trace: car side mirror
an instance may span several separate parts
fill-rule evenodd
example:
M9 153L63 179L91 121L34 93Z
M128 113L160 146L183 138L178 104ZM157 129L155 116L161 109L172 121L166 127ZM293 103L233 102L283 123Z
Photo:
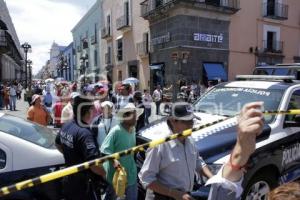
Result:
M293 121L285 121L284 126L285 127L300 127L300 115L296 115Z

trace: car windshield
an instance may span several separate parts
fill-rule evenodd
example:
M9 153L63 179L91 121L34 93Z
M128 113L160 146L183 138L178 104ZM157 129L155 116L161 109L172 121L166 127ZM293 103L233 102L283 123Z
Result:
M246 103L257 101L264 101L264 110L277 110L281 99L283 94L283 90L270 90L249 88L229 87L217 87L214 88L196 102L194 106L196 111L201 112L207 113L215 115L219 115L231 117L238 114ZM266 123L270 123L273 120L274 116L265 116Z
M55 140L55 136L54 132L50 129L41 126L37 124L32 123L21 118L16 117L9 115L5 115L1 117L0 118L0 131L4 132L6 133L17 137L33 143L46 148L51 148L51 149L55 148L54 142Z

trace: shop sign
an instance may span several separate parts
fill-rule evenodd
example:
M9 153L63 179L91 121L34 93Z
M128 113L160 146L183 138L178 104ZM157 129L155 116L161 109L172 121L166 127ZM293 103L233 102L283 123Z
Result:
M210 42L211 43L223 43L223 35L222 33L218 35L211 34L199 33L194 33L194 41Z
M152 45L156 45L166 43L170 41L171 40L170 33L169 31L166 35L160 36L156 38L151 39L151 43Z

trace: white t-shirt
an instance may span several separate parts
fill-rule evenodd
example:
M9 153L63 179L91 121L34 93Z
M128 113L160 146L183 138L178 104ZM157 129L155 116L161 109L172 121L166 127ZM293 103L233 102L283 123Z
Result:
M155 102L160 101L161 101L161 99L162 91L157 89L153 92L153 99Z
M68 122L72 120L73 118L73 109L71 104L70 102L63 108L61 117L61 121L63 124Z

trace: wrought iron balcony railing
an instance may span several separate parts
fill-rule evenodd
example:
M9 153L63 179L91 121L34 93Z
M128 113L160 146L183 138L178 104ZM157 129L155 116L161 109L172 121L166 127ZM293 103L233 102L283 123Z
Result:
M144 42L137 43L137 51L139 56L147 56L149 52L149 43L146 42L148 41L142 41Z
M130 27L129 19L129 15L124 15L122 16L118 18L117 17L116 24L116 28L117 30L121 30L121 29Z
M221 12L225 12L229 14L233 14L239 10L240 8L240 0L145 0L145 1L141 3L141 16L145 18L154 13L159 10L164 9L164 12L167 8L171 8L174 6L173 5L181 3L191 4L200 8L208 8L208 6L210 6L217 8L217 11ZM209 8L211 11L211 7Z
M274 41L263 40L263 49L265 53L283 53L283 41L279 41L273 40Z

